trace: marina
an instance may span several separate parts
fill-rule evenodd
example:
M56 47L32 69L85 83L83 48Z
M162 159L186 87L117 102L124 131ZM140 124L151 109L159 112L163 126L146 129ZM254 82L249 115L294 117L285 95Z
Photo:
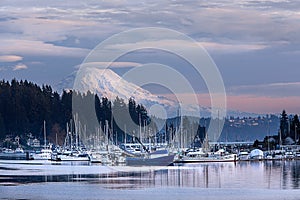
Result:
M218 150L217 152L203 152L202 148L196 149L185 149L176 153L172 153L168 150L158 150L151 153L140 151L138 155L132 155L125 152L120 148L115 148L115 151L86 151L85 153L75 152L70 152L58 153L43 149L40 153L28 152L16 152L12 150L7 150L5 149L0 152L0 160L27 160L29 163L35 161L43 160L55 163L64 162L80 162L84 161L88 163L98 163L103 165L112 166L126 165L127 166L171 166L180 163L195 163L242 162L265 161L295 161L300 160L298 146L293 149L290 147L285 150L262 151L258 149L253 149L251 152L243 151L237 154L228 152L223 149Z
M0 200L203 200L300 200L300 78L299 58L300 30L300 1L280 0L258 1L231 1L227 0L201 1L161 1L157 0L145 1L76 1L0 0L0 35Z

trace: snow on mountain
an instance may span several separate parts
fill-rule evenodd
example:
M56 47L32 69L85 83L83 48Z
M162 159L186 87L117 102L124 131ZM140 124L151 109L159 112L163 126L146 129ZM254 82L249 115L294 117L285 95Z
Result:
M85 93L88 91L98 94L101 97L106 97L113 100L117 97L127 100L130 98L134 98L136 102L142 104L149 109L153 105L158 104L164 107L169 113L174 114L176 113L175 109L177 109L178 105L175 101L170 100L162 96L158 96L153 94L146 90L132 83L127 81L121 77L116 73L110 69L90 68L85 68L78 73L74 72L59 83L56 87L59 92L61 92L65 89L73 89Z
M78 73L74 72L67 77L59 83L56 88L60 93L64 90L73 89L86 93L88 91L97 94L101 97L106 97L113 100L118 96L126 101L130 98L134 98L136 102L144 105L148 109L152 106L158 104L162 106L167 111L168 117L172 117L176 116L179 104L172 100L166 98L162 96L158 96L153 94L146 90L138 86L133 83L129 82L110 69L90 68L81 69ZM207 117L211 116L211 108L195 105L183 105L184 115ZM259 116L254 113L249 113L231 110L227 111L227 116L241 117L246 116Z
M84 92L91 91L92 93L96 93L101 96L104 96L110 99L115 99L117 96L126 100L132 97L139 103L144 104L147 108L151 104L162 104L165 106L175 106L175 102L169 100L163 97L160 97L152 94L148 91L134 84L127 81L121 77L113 71L109 69L90 68L86 68L85 70L77 74L77 78L75 83L75 89Z

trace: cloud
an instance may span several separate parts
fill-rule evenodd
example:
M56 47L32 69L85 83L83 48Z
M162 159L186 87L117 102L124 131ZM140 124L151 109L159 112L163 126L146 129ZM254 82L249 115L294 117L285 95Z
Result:
M63 2L43 5L43 4L37 5L35 1L26 1L26 5L17 4L10 6L0 6L0 10L4 13L3 18L6 20L0 20L0 32L19 37L20 39L35 40L49 42L64 41L70 36L88 38L94 38L106 36L108 32L111 33L115 31L115 29L120 30L119 25L119 20L114 17L112 19L111 15L127 14L121 11L123 10L108 8L93 8L93 4L89 5L79 6L81 4L76 4L72 2L67 3ZM81 41L80 39L76 38L75 42ZM9 5L9 2L5 3Z
M62 19L61 16L57 16L58 19L53 19L45 17L46 18L41 18L38 16L31 16L31 18L29 14L29 16L21 18L15 19L10 21L0 22L0 26L7 27L7 32L11 32L13 33L18 32L22 32L22 36L27 39L35 40L39 40L47 42L61 41L66 39L68 35L74 35L78 30L87 28L92 27L96 25L96 23L92 21L77 20L67 19Z
M284 83L271 83L267 84L247 85L234 86L226 89L229 94L242 95L262 96L275 97L287 97L300 96L300 82L286 82Z
M142 65L141 63L133 62L110 62L112 63L108 62L87 62L89 63L84 63L78 66L76 66L76 68L81 67L104 67L108 66L110 68L116 68L137 67Z
M3 39L0 44L0 52L4 52L14 54L24 55L37 56L52 56L73 57L83 57L88 54L90 50L89 49L79 48L60 46L59 46L41 41L24 40L18 39Z
M0 56L0 62L15 62L20 61L24 58L23 57L15 55L4 55Z
M196 44L203 47L209 51L211 52L218 53L224 53L222 54L231 53L236 53L252 51L262 50L269 47L268 46L267 44L260 43L254 44L256 43L251 43L231 42L232 43L212 42L206 41L204 42L195 42L195 45ZM109 50L132 49L141 49L153 46L161 47L163 49L168 47L171 48L176 48L180 47L180 49L185 50L189 50L193 48L194 48L189 41L181 40L176 40L168 39L168 35L165 39L154 41L147 41L131 43L127 43L113 44L108 47Z
M299 33L300 29L298 23L300 16L296 9L300 7L300 4L293 3L281 0L277 1L227 1L219 0L211 2L195 1L184 1L179 3L178 1L164 2L156 0L150 2L134 2L122 1L114 2L102 1L99 5L91 3L84 3L76 4L71 1L45 4L41 3L37 4L35 0L29 1L25 4L21 4L14 2L5 1L3 8L5 21L0 22L0 27L3 27L4 32L21 35L22 39L39 40L45 42L64 41L67 37L72 36L76 37L77 45L83 45L80 41L87 38L95 38L99 41L105 37L126 29L139 27L152 26L161 26L174 29L185 33L196 38L207 37L212 38L212 43L224 44L220 47L226 49L230 47L236 52L240 49L248 49L253 50L263 48L263 44L256 44L262 41L270 43L280 40L295 40L300 41ZM219 41L220 38L234 39L238 44L229 44ZM208 44L212 49L212 44Z
M28 66L22 63L19 63L13 67L13 71L21 70L28 69Z
M248 43L244 43L244 44L240 42L238 43L226 43L208 42L200 42L208 51L212 51L216 53L236 53L252 51L260 50L264 49L268 47L268 45L261 43L254 44Z

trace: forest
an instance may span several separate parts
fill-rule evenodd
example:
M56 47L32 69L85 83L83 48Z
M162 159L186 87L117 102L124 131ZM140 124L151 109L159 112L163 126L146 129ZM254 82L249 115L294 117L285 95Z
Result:
M85 94L72 91L65 91L60 95L48 85L42 85L41 87L34 83L27 81L14 79L10 82L4 80L0 81L0 139L2 140L9 135L11 137L20 136L22 141L26 141L26 137L30 134L39 140L43 140L43 122L46 122L47 141L54 142L58 137L58 143L62 144L66 134L66 123L74 124L74 111L79 107L81 108L79 118L81 124L85 126L88 132L95 132L95 126L102 126L103 131L106 124L110 130L114 126L114 134L122 131L116 124L112 116L112 111L121 115L129 110L131 119L137 124L145 125L150 123L147 111L143 105L137 104L133 98L129 99L127 104L123 99L117 98L112 102L105 97L100 97L89 92ZM89 117L90 112L96 114L96 124ZM130 126L126 129L130 131Z

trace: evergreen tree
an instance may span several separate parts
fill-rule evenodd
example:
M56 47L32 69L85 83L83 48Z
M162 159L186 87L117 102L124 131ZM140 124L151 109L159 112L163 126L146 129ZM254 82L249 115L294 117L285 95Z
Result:
M0 138L4 138L6 134L6 130L5 125L3 118L1 114L1 111L0 114Z
M15 136L19 135L22 139L26 140L26 136L31 133L33 137L43 140L43 121L45 120L47 124L47 138L52 142L56 142L56 137L59 144L62 144L66 133L65 129L67 122L73 119L72 125L74 126L74 119L77 112L78 111L78 117L82 125L86 125L88 134L94 134L97 127L98 129L101 122L103 131L106 120L108 122L110 130L114 125L114 133L118 134L119 141L122 136L125 123L117 124L112 120L112 111L123 118L125 113L129 113L133 121L138 125L144 126L145 123L147 125L151 122L146 109L143 105L137 105L133 98L129 99L128 104L122 99L118 97L114 100L113 104L105 97L100 98L89 91L85 94L74 91L63 91L61 96L48 85L39 86L31 82L14 79L10 82L4 80L0 81L0 140L4 139L8 135ZM153 132L157 131L155 125L151 128ZM132 133L128 126L129 133ZM82 129L78 131L82 132ZM78 108L79 110L74 110Z
M285 110L283 110L281 115L280 122L280 128L282 139L283 139L289 136L289 121L288 116Z

